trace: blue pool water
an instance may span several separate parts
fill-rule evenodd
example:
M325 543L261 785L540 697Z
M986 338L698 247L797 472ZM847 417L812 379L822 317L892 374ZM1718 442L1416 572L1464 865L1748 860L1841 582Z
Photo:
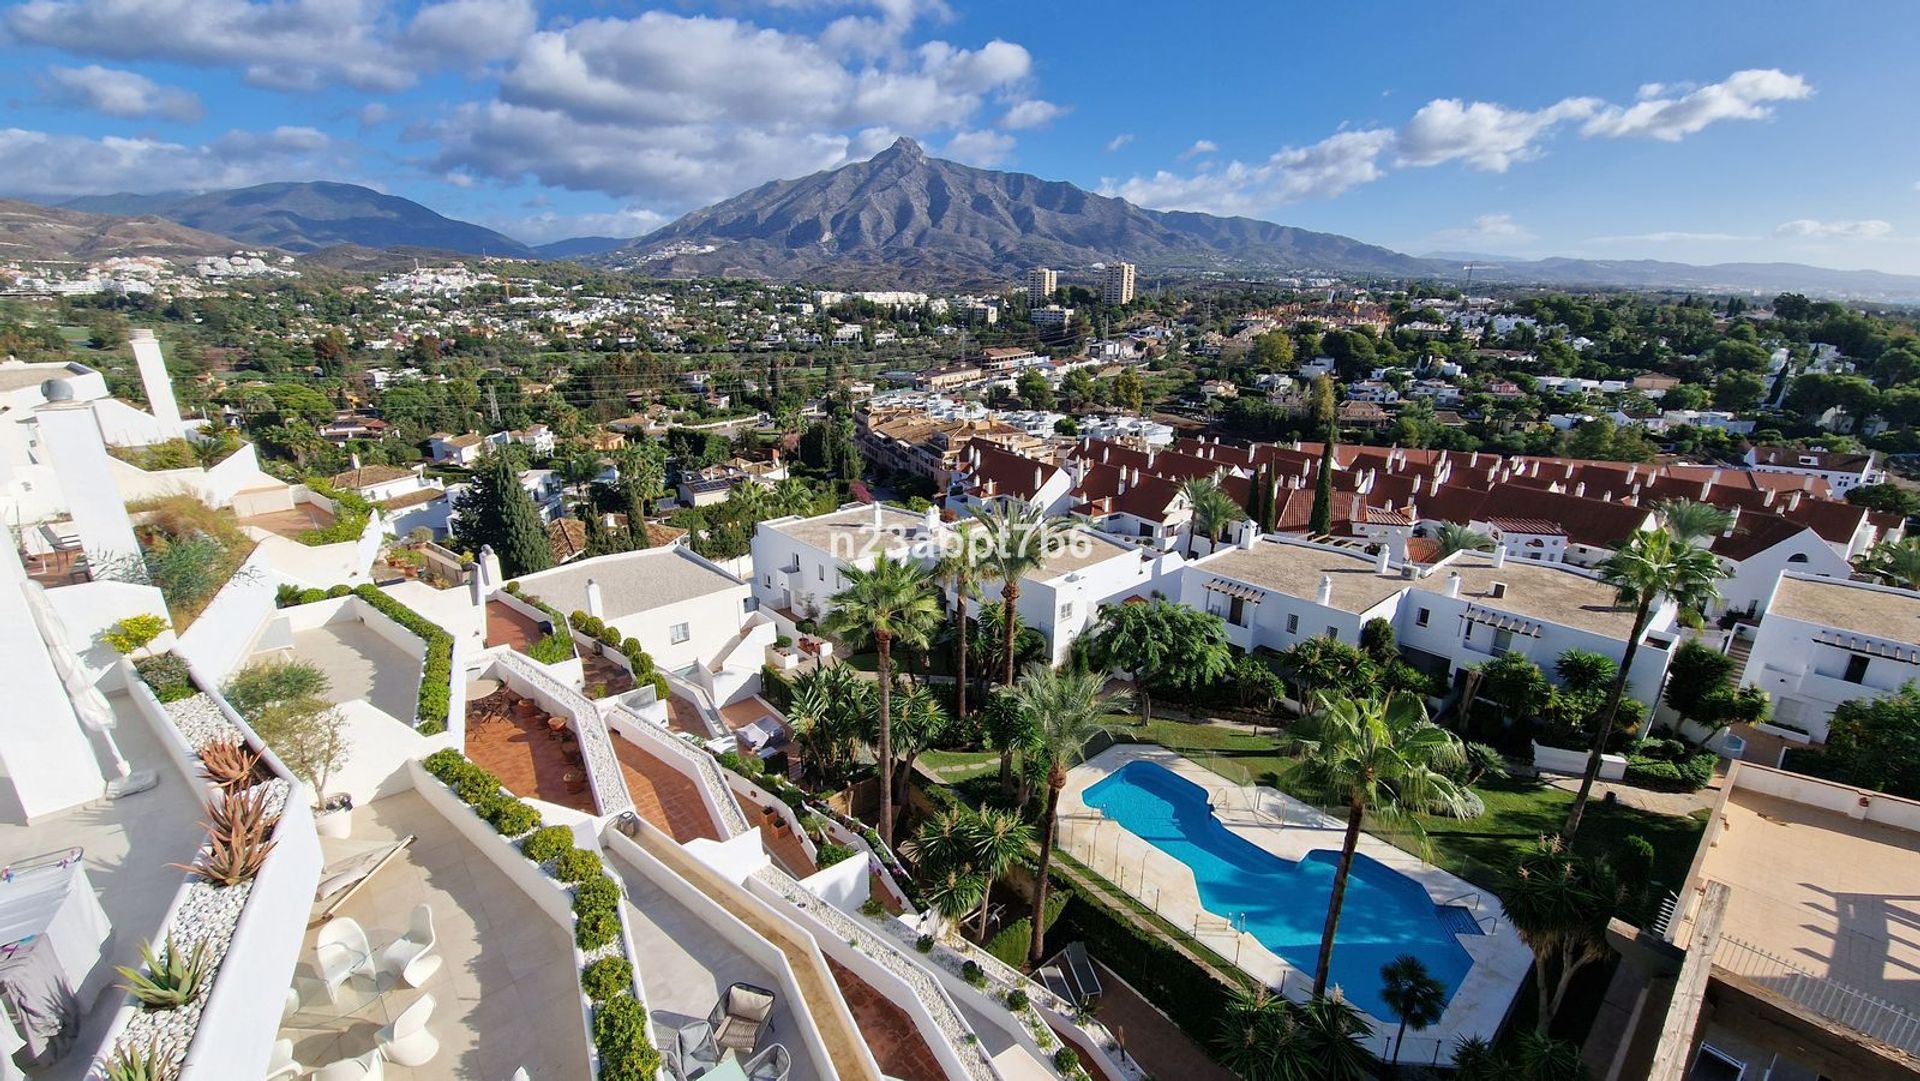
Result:
M1264 946L1310 978L1314 970L1339 851L1315 850L1299 861L1283 860L1230 831L1214 816L1205 790L1155 762L1133 761L1085 790L1084 802L1193 870L1203 907L1226 920L1244 917L1243 928ZM1451 996L1473 964L1454 934L1462 930L1457 915L1435 905L1423 885L1362 854L1354 858L1333 953L1329 984L1339 986L1350 1001L1382 1021L1392 1017L1380 997L1380 968L1400 954L1419 956Z

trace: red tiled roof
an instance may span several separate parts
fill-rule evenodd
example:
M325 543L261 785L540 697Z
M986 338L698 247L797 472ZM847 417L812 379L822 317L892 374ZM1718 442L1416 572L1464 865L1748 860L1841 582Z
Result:
M1766 514L1742 513L1731 535L1717 537L1709 547L1716 554L1736 562L1743 561L1768 550L1783 542L1808 531L1808 527L1781 517Z

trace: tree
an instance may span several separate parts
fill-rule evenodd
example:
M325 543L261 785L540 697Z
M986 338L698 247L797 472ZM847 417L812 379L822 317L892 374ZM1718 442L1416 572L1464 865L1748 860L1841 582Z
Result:
M1734 519L1732 513L1715 505L1688 499L1662 499L1653 506L1662 526L1677 539L1689 542L1708 540L1720 536L1733 526Z
M1442 558L1463 551L1483 552L1492 550L1496 544L1492 538L1465 525L1448 522L1440 525L1435 536Z
M1910 518L1920 514L1920 493L1891 483L1856 486L1848 490L1845 498L1849 503L1882 512L1897 514L1904 518Z
M1051 409L1054 404L1054 393L1045 376L1037 370L1029 369L1020 376L1016 382L1016 392L1022 403L1029 409L1042 410Z
M317 804L328 799L330 777L349 759L351 746L347 737L344 717L338 709L317 697L301 696L269 702L256 712L250 722L256 733L295 774L308 783Z
M1516 651L1510 651L1480 665L1480 695L1498 704L1510 719L1525 719L1536 715L1547 706L1552 689L1541 667L1523 654Z
M1633 608L1634 618L1621 662L1596 725L1586 770L1562 834L1570 840L1576 833L1614 726L1631 668L1655 606L1663 596L1682 606L1704 610L1718 592L1716 583L1722 570L1718 557L1664 529L1635 531L1626 542L1600 565L1600 579L1615 589L1617 603Z
M1756 406L1767 392L1769 384L1762 376L1750 372L1734 370L1724 372L1715 382L1712 394L1712 402L1716 409L1733 412L1744 412Z
M1445 1008L1447 997L1447 988L1432 975L1423 961L1411 954L1402 954L1381 968L1382 989L1381 997L1392 1012L1398 1024L1391 1061L1397 1064L1406 1031L1410 1026L1417 1032L1440 1020Z
M1862 561L1863 569L1890 585L1908 589L1920 589L1920 535L1906 537L1897 542L1883 541L1871 548Z
M1295 358L1294 345L1291 335L1284 331L1275 330L1262 334L1255 338L1250 353L1250 359L1258 366L1274 371L1280 371L1292 367Z
M1724 372L1756 373L1766 370L1771 359L1768 351L1753 343L1731 340L1725 340L1714 346L1708 357L1708 366L1713 370Z
M1145 385L1139 373L1131 367L1127 367L1116 376L1112 384L1113 403L1129 412L1137 414L1143 412L1145 403Z
M927 685L910 683L898 692L892 703L891 750L895 758L893 770L895 810L904 816L909 785L915 763L921 754L934 746L945 736L950 720L943 706ZM878 734L870 731L870 737Z
M1363 624L1360 635L1360 649L1376 664L1385 665L1400 659L1392 623L1384 618L1376 617Z
M1034 913L1029 960L1036 965L1041 959L1050 868L1056 834L1058 805L1069 767L1081 758L1089 741L1104 730L1104 717L1122 706L1121 699L1103 693L1104 676L1094 672L1062 672L1037 663L1027 666L1025 677L1014 693L1034 730L1031 752L1034 763L1045 770L1048 793L1041 821L1040 848L1032 909Z
M1859 787L1872 789L1907 798L1920 798L1920 686L1910 681L1894 694L1873 698L1860 698L1841 703L1832 714L1825 753L1810 758L1820 773Z
M1065 545L1066 539L1065 527L1060 520L1049 517L1042 509L1019 501L1007 501L999 506L975 512L985 533L980 563L1000 582L1003 631L1004 684L1011 686L1014 678L1016 614L1021 579L1028 573L1041 567Z
M1348 810L1346 829L1332 885L1312 991L1315 998L1325 993L1344 898L1363 820L1368 813L1383 821L1404 821L1415 812L1459 812L1465 806L1461 789L1444 773L1466 761L1460 743L1452 734L1431 723L1420 700L1410 695L1392 695L1385 698L1320 698L1311 712L1286 732L1283 745L1298 758L1304 787L1331 803L1344 803Z
M1149 717L1151 690L1162 685L1190 688L1221 678L1232 661L1223 623L1219 616L1161 599L1145 603L1124 603L1105 606L1089 647L1089 659L1100 673L1117 670L1129 672L1143 719Z
M987 933L993 883L1032 849L1033 829L1017 814L997 808L976 809L959 806L944 810L924 823L912 846L918 878L940 877L953 870L979 877L981 885L978 907L978 934L984 940Z
M850 566L844 572L848 584L832 597L832 611L824 624L829 632L850 642L871 643L877 655L877 727L876 754L880 767L881 801L879 829L883 840L891 846L893 833L892 652L895 643L924 648L939 617L931 580L921 568L881 555L869 571Z
M1293 1004L1269 987L1238 987L1229 1001L1216 1042L1222 1064L1246 1081L1367 1081L1375 1076L1377 1060L1364 1044L1372 1029L1352 1005L1336 997L1322 997L1303 1004Z
M786 714L793 726L803 768L810 782L822 787L837 788L845 784L856 762L856 750L872 708L875 684L860 677L851 665L831 665L813 668L795 678Z
M1278 656L1279 666L1292 684L1295 700L1304 709L1310 708L1312 702L1323 694L1343 695L1360 693L1374 678L1378 669L1358 648L1325 635L1316 635L1297 642Z
M1317 536L1330 533L1332 526L1332 506L1334 459L1334 428L1330 425L1327 430L1318 467L1315 494L1309 521L1309 534Z
M1191 540L1203 535L1211 542L1218 542L1229 527L1245 517L1241 509L1211 478L1195 478L1184 482L1181 487L1181 493L1189 506L1191 515L1189 555L1194 554Z
M492 452L483 458L466 490L455 498L454 536L462 547L477 554L483 547L491 547L501 562L504 575L512 579L552 566L551 544L538 510L507 456Z
M1682 720L1692 719L1711 724L1717 694L1726 691L1728 679L1733 675L1734 661L1724 654L1690 639L1681 643L1673 654L1663 695L1665 702L1679 714Z
M932 577L953 599L953 622L955 697L954 714L956 718L965 718L968 714L967 606L970 599L978 594L981 571L979 551L974 545L963 542L945 553L932 569Z
M1538 1005L1535 1030L1543 1036L1579 968L1610 955L1604 936L1606 922L1624 897L1617 879L1605 861L1573 853L1563 838L1549 837L1524 854L1507 873L1500 894L1510 923L1535 956L1534 974Z
M991 693L982 715L982 727L987 743L1000 755L999 780L1003 794L1012 795L1012 762L1016 753L1023 753L1031 746L1036 731L1030 719L1010 690L1002 689Z

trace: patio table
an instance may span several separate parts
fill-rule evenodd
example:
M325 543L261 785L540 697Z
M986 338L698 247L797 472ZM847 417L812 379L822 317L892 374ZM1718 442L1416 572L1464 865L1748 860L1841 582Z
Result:
M700 1076L699 1081L748 1081L748 1076L743 1065L733 1050L727 1050L718 1064Z
M382 1003L402 985L397 975L384 974L375 976L357 973L349 977L338 989L334 997L329 999L324 980L317 974L302 973L296 975L292 986L300 1002L283 1023L283 1028L313 1031L327 1031L350 1026L354 1022L370 1019L362 1016ZM378 951L371 951L362 960L378 958ZM375 1019L383 1022L392 1020L383 1013Z

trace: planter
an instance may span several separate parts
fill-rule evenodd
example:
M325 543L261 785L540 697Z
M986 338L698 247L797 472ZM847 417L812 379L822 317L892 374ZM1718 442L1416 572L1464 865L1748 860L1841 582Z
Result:
M315 829L320 836L333 839L347 839L351 834L353 804L350 795L338 794L328 798L315 813Z
M1589 752L1578 750L1549 747L1537 742L1532 743L1533 765L1540 771L1580 776L1586 768ZM1623 756L1612 754L1603 754L1598 779L1608 781L1622 780L1626 774L1627 760Z

